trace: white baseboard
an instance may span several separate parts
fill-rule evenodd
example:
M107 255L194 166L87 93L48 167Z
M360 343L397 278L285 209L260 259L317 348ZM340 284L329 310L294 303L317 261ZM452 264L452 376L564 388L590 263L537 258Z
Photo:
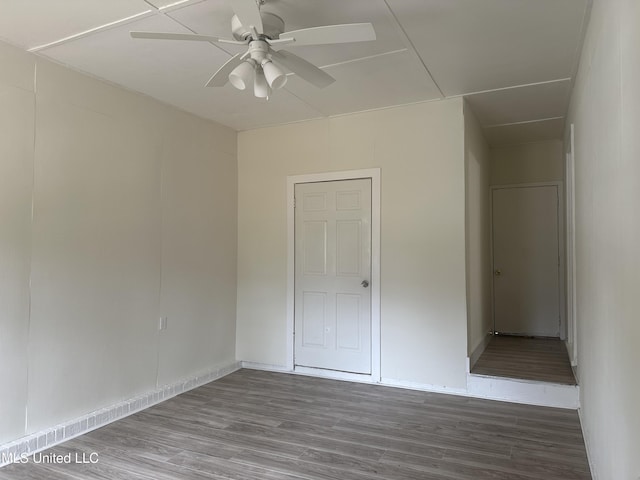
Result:
M286 367L243 361L242 364L243 368L281 373L328 378L345 381L351 381L407 389L430 392L460 395L467 395L466 390L436 385L431 385L389 378L381 378L379 382L375 381L370 375L362 375L344 372L303 367L296 367L295 370L291 370Z
M431 385L407 381L388 378L381 378L379 382L374 380L371 375L364 375L345 372L304 367L295 367L294 371L284 366L273 365L242 361L241 363L243 368L289 374L327 378L344 381L350 381L364 383L430 392L460 395L466 395L466 390L451 388L445 386Z
M576 367L577 365L577 357L576 359L573 353L573 346L569 341L567 338L565 341L564 339L565 348L566 346L568 356L570 360L570 363L572 367Z
M131 398L110 406L87 414L69 421L29 435L8 443L0 445L0 467L13 462L25 455L31 455L91 431L171 398L237 371L241 368L240 361L229 364L181 381L161 387L145 394Z
M240 363L242 367L247 369L267 371L286 373L291 373L291 371L288 367L280 365L265 364L261 363L253 362L241 361Z
M488 332L484 337L471 353L468 358L468 371L470 372L490 342L493 338L492 332Z
M292 370L285 366L265 364L241 361L242 368L265 371L290 374L332 379L336 380L349 381L364 383L376 383L371 375L361 374L322 369L297 366Z
M583 439L585 443L585 448L586 452L592 480L598 480L594 463L594 461L590 443L590 437L588 436L588 432L583 421L582 409L578 407L578 414L582 433Z
M463 396L467 396L467 390L463 388L459 388L428 384L383 377L380 383L381 385L386 386L406 389L429 392Z

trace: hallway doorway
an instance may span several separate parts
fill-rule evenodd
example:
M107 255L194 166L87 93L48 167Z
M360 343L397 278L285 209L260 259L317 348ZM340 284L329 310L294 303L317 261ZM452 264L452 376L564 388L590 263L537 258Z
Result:
M561 337L562 317L561 311L560 272L560 194L558 185L524 185L516 186L493 187L491 191L493 278L494 331L502 334L547 337Z

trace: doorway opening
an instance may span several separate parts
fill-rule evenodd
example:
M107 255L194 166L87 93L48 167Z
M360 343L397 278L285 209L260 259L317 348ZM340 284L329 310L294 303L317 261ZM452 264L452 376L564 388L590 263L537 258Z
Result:
M492 289L494 336L471 370L472 374L576 385L565 342L566 330L564 315L564 270L562 187L560 182L491 187L491 236L493 279Z

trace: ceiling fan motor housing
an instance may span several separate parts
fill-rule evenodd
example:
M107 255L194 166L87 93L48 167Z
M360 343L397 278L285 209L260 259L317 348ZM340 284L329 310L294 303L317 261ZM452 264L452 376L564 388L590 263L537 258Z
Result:
M263 32L264 36L270 39L275 39L279 38L280 34L284 32L284 22L281 17L271 13L261 11L260 14L263 25ZM234 15L231 21L232 32L233 36L236 40L243 41L252 35L252 33L249 27L251 27L242 25L236 14Z
M266 42L261 40L260 40L250 42L249 50L250 58L256 62L258 66L262 66L263 63L269 59L269 46Z

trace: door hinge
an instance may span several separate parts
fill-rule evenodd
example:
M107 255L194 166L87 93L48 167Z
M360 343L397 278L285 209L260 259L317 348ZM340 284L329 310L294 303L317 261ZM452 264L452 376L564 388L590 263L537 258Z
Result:
M293 207L295 210L296 206L296 197L294 197L293 202Z

